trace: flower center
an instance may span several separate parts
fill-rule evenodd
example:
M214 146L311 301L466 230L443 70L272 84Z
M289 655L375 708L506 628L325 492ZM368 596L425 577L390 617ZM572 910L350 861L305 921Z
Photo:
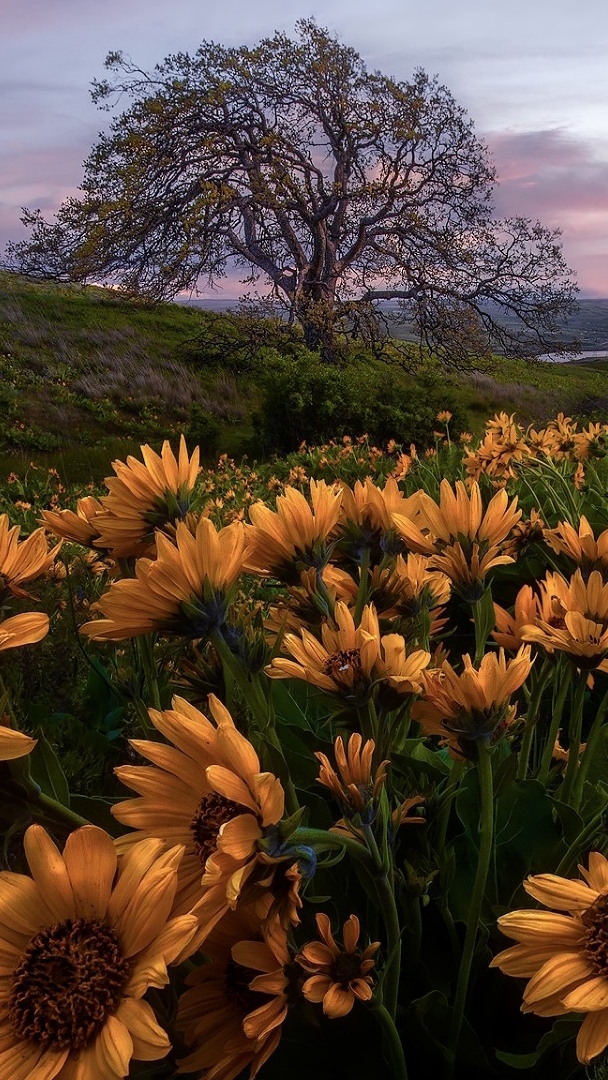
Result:
M363 678L360 653L360 649L351 649L337 651L329 656L324 666L323 673L332 678L338 683L351 687Z
M243 807L236 803L215 792L203 795L190 824L190 828L194 837L194 847L204 869L207 860L216 849L217 839L221 826L226 822L243 813Z
M122 957L116 932L96 919L69 920L43 930L30 941L15 971L9 1002L9 1013L14 1033L21 1039L30 1040L45 1047L81 1049L87 1046L102 1027L107 1016L117 1009L130 968L128 961Z
M248 987L254 977L260 973L237 963L230 957L226 966L224 981L226 995L229 1001L233 1005L245 1015L258 1007L270 998L252 990Z
M584 947L586 956L595 966L597 973L604 976L608 975L608 895L604 894L599 896L592 906L582 914L581 920L587 928L587 934Z
M332 966L332 979L346 989L352 980L361 976L361 954L359 950L356 950L352 953L345 952L340 954L336 958Z

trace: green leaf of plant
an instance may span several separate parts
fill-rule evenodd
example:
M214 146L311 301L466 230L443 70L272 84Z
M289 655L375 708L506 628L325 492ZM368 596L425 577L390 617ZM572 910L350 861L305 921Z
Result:
M29 756L32 777L40 787L43 793L51 797L64 806L70 807L70 794L67 781L54 749L41 731L36 732L37 744Z

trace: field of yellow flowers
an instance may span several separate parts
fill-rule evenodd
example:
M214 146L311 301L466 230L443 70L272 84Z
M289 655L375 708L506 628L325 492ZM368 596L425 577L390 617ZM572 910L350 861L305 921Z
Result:
M608 424L578 425L562 414L542 429L524 428L503 412L488 423L482 439L450 438L450 412L439 413L435 448L418 457L415 446L372 448L365 437L309 449L256 471L222 456L215 469L200 469L198 448L169 445L118 461L100 489L66 491L55 470L8 476L0 501L0 772L3 868L0 874L0 1080L113 1080L124 1077L230 1079L245 1077L333 1080L465 1080L528 1074L532 1079L608 1076Z

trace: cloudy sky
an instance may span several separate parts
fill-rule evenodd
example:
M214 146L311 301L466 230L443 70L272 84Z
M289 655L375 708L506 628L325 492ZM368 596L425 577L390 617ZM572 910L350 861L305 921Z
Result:
M90 80L104 76L103 62L108 51L120 49L145 69L177 50L193 52L203 39L230 45L250 44L276 30L291 32L298 17L311 17L360 52L369 68L407 80L418 66L439 77L473 118L477 132L489 145L500 177L495 199L497 216L521 214L562 230L566 259L577 275L582 297L608 297L608 14L604 0L511 0L497 5L488 0L263 0L220 0L212 5L201 0L0 0L0 252L8 240L24 239L28 235L19 221L21 207L40 208L48 218L67 195L76 194L82 178L82 164L100 131L109 126L110 118L90 102Z

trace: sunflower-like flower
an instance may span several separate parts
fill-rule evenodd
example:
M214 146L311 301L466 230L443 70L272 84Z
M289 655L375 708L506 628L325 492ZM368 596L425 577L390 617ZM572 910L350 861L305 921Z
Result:
M424 735L439 735L449 748L451 756L458 758L466 757L475 760L477 756L477 743L483 741L492 744L514 722L517 707L511 704L511 696L524 684L532 665L529 646L522 646L514 658L506 661L503 648L498 655L486 652L477 671L468 655L463 656L464 669L459 675L446 659L440 668L423 674L424 686L423 697L412 706L412 717L420 723Z
M421 688L421 673L430 661L430 653L418 649L407 655L404 640L400 635L380 635L377 613L372 605L365 605L358 627L346 603L337 601L334 612L335 628L326 623L321 626L321 642L304 628L300 635L286 634L283 640L284 647L294 659L275 657L265 670L270 678L298 678L333 694L338 694L351 704L365 701L375 681L384 680L388 686L400 693L417 693Z
M36 744L36 740L17 730L12 729L0 721L0 761L5 761L12 760L28 755Z
M544 581L539 583L540 592L546 597L543 603L543 615L550 608L551 614L549 618L536 617L533 624L522 626L520 631L522 640L540 645L548 653L559 651L567 655L578 668L595 668L608 671L608 664L603 666L608 655L608 587L599 571L593 570L586 581L581 571L577 569L568 582L560 574L548 572Z
M457 480L455 494L445 478L440 484L440 504L422 492L420 516L427 531L423 532L414 522L399 514L394 515L395 526L410 550L431 556L429 566L445 573L465 600L472 601L480 598L485 588L485 578L491 568L513 562L512 556L504 554L503 544L510 531L521 516L516 497L509 506L507 492L503 488L492 498L484 512L479 485L473 481L469 495L464 483Z
M20 526L16 525L11 528L7 514L1 514L0 519L0 607L10 598L30 598L30 594L22 588L23 583L38 578L47 571L52 564L59 549L60 544L49 551L44 528L35 529L24 541L19 541Z
M116 475L105 480L108 493L101 500L105 513L93 519L100 535L94 541L95 546L106 550L115 558L137 557L154 554L156 543L156 530L165 530L186 518L192 508L192 494L198 474L200 450L196 447L190 459L183 434L180 439L179 456L177 460L168 441L163 442L160 457L147 444L141 447L143 462L130 455L125 463L118 460L111 463Z
M106 617L86 622L80 631L93 640L119 641L155 630L201 639L225 623L231 598L231 587L243 569L245 542L243 523L236 521L218 531L209 518L200 518L194 536L185 523L178 523L174 543L161 533L157 533L157 559L142 558L135 565L135 577L117 580L92 608Z
M346 751L341 736L337 736L334 745L334 754L338 771L334 769L326 755L321 752L314 752L321 765L318 782L329 789L347 813L362 815L373 813L373 808L386 779L386 768L389 764L389 760L382 761L372 777L372 761L376 743L371 738L364 742L359 732L353 732L350 737Z
M556 619L552 598L547 588L542 588L536 593L530 585L523 585L515 597L513 616L499 605L494 602L494 610L496 625L496 629L492 631L492 636L498 645L508 650L516 651L524 642L522 635L524 627L534 624L536 619L554 624ZM563 625L563 617L558 614L559 625Z
M576 1049L578 1060L586 1065L608 1047L608 860L598 852L590 852L588 869L578 866L583 880L573 880L550 874L530 876L523 884L527 893L551 911L517 910L501 916L497 923L502 932L518 943L494 957L491 964L506 974L529 980L524 991L522 1011L544 1016L557 1016L572 1012L586 1014L577 1036Z
M277 919L262 926L259 914L250 906L235 912L229 912L206 942L205 951L212 961L196 968L186 979L187 990L180 997L177 1020L190 1052L180 1063L180 1072L204 1071L205 1080L233 1080L249 1066L249 1077L253 1078L275 1050L280 1040L283 1021L287 1013L290 989L301 970L292 960L285 933Z
M150 762L150 766L117 766L116 772L121 781L139 794L139 798L126 800L113 806L112 813L118 820L136 830L116 841L122 850L143 838L160 837L166 845L179 843L184 846L184 856L179 869L175 910L181 913L189 910L203 898L207 933L230 906L227 892L233 884L232 877L258 859L258 841L262 839L266 828L279 822L283 815L284 795L280 781L270 773L261 771L259 759L252 745L236 728L229 712L214 695L209 695L209 706L213 722L182 698L173 698L173 709L160 712L150 710L151 721L171 745L145 740L132 740L133 748ZM205 895L208 887L214 889L210 896Z
M105 511L101 502L93 496L78 498L76 511L68 509L58 511L42 510L41 514L42 522L46 529L54 535L79 544L85 547L92 547L100 534L97 525Z
M580 518L578 530L568 522L562 522L554 529L544 529L543 534L546 542L557 554L564 554L574 561L580 570L585 581L592 571L598 571L605 577L608 573L608 530L601 531L596 540L593 530L584 514Z
M393 520L393 513L399 513L415 521L419 510L421 494L418 490L408 498L402 493L394 477L388 477L384 489L377 487L369 477L364 481L357 481L352 489L347 486L342 487L342 503L338 551L359 563L365 549L370 549L372 562L379 562L386 553L395 554L404 550L404 545L397 534Z
M127 1075L131 1060L157 1060L170 1051L170 1042L143 996L149 987L162 987L168 982L167 965L187 949L197 924L194 916L171 917L181 848L175 847L163 854L161 841L149 840L135 846L118 864L113 839L96 826L81 827L69 836L62 855L41 825L31 825L23 840L31 877L7 871L0 873L0 949L3 957L0 972L0 1077L4 1080L100 1080L117 1080Z
M330 1019L346 1016L352 1009L356 1000L363 1002L369 1001L372 996L373 978L370 973L374 965L374 956L380 946L380 942L373 942L362 951L358 946L360 926L357 916L351 914L342 927L343 948L339 946L332 935L330 921L326 913L318 913L315 918L321 941L307 943L295 959L310 976L302 985L303 996L309 1001L323 1004L323 1011Z
M312 567L319 571L327 564L331 551L331 544L340 514L342 495L341 489L321 481L310 480L311 506L302 493L289 485L276 501L276 513L259 500L250 507L249 514L251 524L247 526L247 552L246 569L263 576L275 576L289 584L298 584L302 571Z

